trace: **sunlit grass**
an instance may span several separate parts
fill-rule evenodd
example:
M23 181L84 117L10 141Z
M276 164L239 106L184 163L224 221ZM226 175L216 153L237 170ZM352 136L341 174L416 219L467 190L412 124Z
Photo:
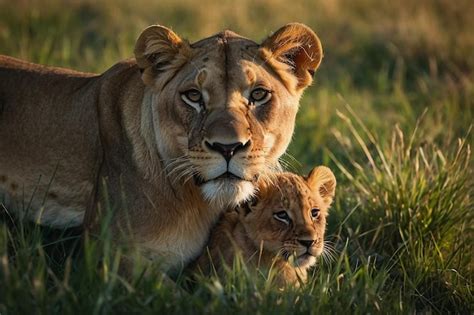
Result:
M338 113L351 132L351 140L338 139L343 147L350 143L346 157L349 162L345 165L331 153L329 154L343 174L336 201L331 213L328 234L334 248L328 259L322 261L313 271L308 284L299 289L279 290L273 283L271 274L255 271L238 262L228 271L225 279L214 276L209 278L199 277L192 287L181 285L188 275L178 278L178 286L170 285L155 268L144 273L139 268L130 280L118 274L121 250L112 244L106 228L97 240L75 234L69 235L6 218L0 226L1 263L0 272L1 289L0 310L25 313L41 310L47 313L104 312L221 312L230 311L239 313L260 312L264 314L322 312L410 312L414 310L431 310L442 313L449 311L467 312L472 302L472 198L473 186L470 180L472 174L467 167L470 160L470 150L466 140L460 140L450 151L441 150L435 146L420 144L420 138L416 130L408 136L395 128L392 143L384 147L350 112Z

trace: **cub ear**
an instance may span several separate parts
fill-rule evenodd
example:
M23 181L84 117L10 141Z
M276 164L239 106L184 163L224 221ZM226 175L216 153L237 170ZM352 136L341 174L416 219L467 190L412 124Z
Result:
M306 180L308 184L313 191L318 191L324 202L329 206L332 202L333 198L335 194L336 183L336 179L332 171L328 168L324 166L318 166L313 169L309 174Z
M303 24L299 23L290 23L281 28L263 42L261 46L265 50L264 54L267 59L275 59L290 66L293 73L297 79L297 90L301 90L311 84L315 72L319 66L323 56L323 52L320 40L317 36L310 28Z
M142 73L142 79L146 85L153 85L157 75L173 68L173 64L180 60L179 56L184 56L188 55L190 48L189 44L168 28L157 25L153 25L146 28L141 34L137 40L135 47L134 52L138 67ZM184 61L183 57L180 61Z

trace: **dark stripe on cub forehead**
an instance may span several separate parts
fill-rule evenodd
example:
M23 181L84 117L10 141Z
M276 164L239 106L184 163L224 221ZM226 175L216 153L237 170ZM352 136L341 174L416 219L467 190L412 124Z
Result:
M301 177L295 175L292 179L297 200L293 202L297 202L300 209L304 209L306 199L309 193L307 186Z
M285 173L281 174L278 174L276 184L278 191L281 195L282 202L287 203L296 203L301 210L304 206L305 200L310 193L308 187L305 182L303 178L297 175L290 173Z

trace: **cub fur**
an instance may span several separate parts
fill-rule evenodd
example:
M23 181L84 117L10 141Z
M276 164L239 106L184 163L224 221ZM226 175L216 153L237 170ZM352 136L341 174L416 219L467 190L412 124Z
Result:
M101 75L42 66L0 55L0 201L6 201L9 211L42 224L61 228L83 224L93 230L101 224L109 228L114 238L133 243L148 258L161 261L166 270L181 266L197 255L207 239L210 228L218 217L223 206L237 204L252 196L258 176L266 176L278 168L278 158L284 153L291 139L300 97L303 91L312 81L312 75L318 67L322 57L321 43L312 30L302 24L294 23L285 26L259 44L229 31L225 31L191 44L166 27L156 25L146 28L135 43L135 59L120 62ZM113 212L112 223L104 222L107 210Z
M223 272L224 265L231 266L236 255L240 255L248 263L261 268L274 268L277 282L282 285L296 285L306 281L308 269L316 263L316 258L321 255L324 249L324 238L326 222L329 207L334 197L336 184L336 179L328 167L320 166L313 169L307 177L303 177L290 173L276 174L270 183L265 182L261 183L257 197L252 201L239 206L233 211L226 212L212 232L208 245L194 267L207 274L215 270L219 273Z

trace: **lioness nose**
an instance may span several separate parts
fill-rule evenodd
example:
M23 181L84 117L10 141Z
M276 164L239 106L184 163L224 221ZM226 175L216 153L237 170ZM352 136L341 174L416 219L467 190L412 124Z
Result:
M211 144L210 143L206 141L206 146L207 144L208 148L219 153L224 157L227 162L229 162L233 155L239 151L240 151L246 148L250 145L250 141L248 141L244 144L241 142L234 143L230 144L224 144L217 142L215 142Z
M311 247L314 243L314 240L298 240L299 243L307 248Z

